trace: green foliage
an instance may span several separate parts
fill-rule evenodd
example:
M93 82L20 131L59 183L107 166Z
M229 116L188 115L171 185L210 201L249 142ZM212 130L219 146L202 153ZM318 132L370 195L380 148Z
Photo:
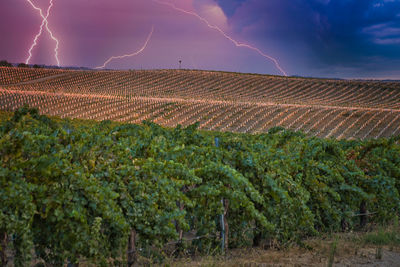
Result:
M362 242L365 244L369 244L383 246L396 245L396 246L400 245L400 234L398 230L396 231L385 231L384 229L380 229L379 231L373 233L369 233L364 236Z
M336 239L331 245L329 253L328 262L328 267L332 267L333 266L335 254L336 254L337 244L338 243Z
M22 68L29 68L29 65L28 65L24 63L19 63L17 66L17 67Z
M5 60L1 60L0 63L0 68L1 66L6 67L13 67L13 65L7 61Z
M167 129L150 122L145 122L141 125L122 124L108 121L98 123L90 121L51 119L25 106L15 112L12 118L3 120L0 126L0 232L12 237L9 247L14 250L16 266L27 266L34 248L36 256L50 264L59 265L84 259L97 265L111 265L125 259L128 237L132 230L136 232L136 249L146 255L155 248L165 248L170 242L178 240L181 231L204 237L193 241L188 247L198 251L215 251L220 243L220 228L219 215L225 212L221 200L228 204L226 217L229 227L229 242L230 247L249 246L262 240L266 243L273 240L281 243L300 242L302 238L324 232L355 228L361 203L366 203L368 212L372 214L371 221L384 224L400 212L400 151L399 138L362 141L341 141L312 138L280 128L271 129L268 133L258 135L202 132L197 130L197 125ZM220 143L218 149L214 144L214 137L219 137Z

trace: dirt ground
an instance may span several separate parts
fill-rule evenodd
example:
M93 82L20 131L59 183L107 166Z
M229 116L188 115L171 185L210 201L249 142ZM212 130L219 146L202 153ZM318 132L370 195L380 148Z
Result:
M276 267L291 266L295 267L320 266L328 267L329 257L329 251L325 254L319 251L297 250L280 251L272 250L263 250L255 249L253 250L239 250L233 251L225 258L206 257L199 259L182 259L178 261L170 262L165 266L232 266L255 267ZM333 266L347 266L351 267L356 266L370 267L375 266L386 266L395 267L400 266L400 249L396 249L382 248L382 255L381 259L377 259L377 249L372 247L366 248L358 248L357 252L353 249L347 253L335 255L333 263Z
M344 266L355 267L359 266L366 267L381 266L400 267L400 246L396 245L390 245L381 246L366 244L354 240L354 236L342 236L338 239L317 239L305 241L309 249L296 247L279 250L275 249L238 249L229 251L228 255L224 256L208 257L193 258L173 260L163 266L232 266L255 267L288 267L329 266L329 262L332 258L333 244L336 243L336 248L334 251L332 266L339 267L346 267Z
M212 267L216 266L221 267L235 266L244 267L309 267L313 266L320 267L332 266L337 267L387 267L400 267L400 237L399 232L393 232L387 231L385 236L393 237L394 242L389 241L384 245L377 245L366 241L365 234L361 233L336 234L329 237L321 237L304 241L303 246L293 245L291 247L282 249L264 249L260 248L242 249L232 249L224 256L208 256L169 258L168 256L161 265L156 264L149 259L140 257L134 266L192 267ZM84 262L80 262L79 267L94 267L95 265ZM382 235L371 239L373 242L378 242ZM32 266L42 261L33 261L31 265ZM38 266L46 266L44 265L35 265ZM332 265L328 265L331 261Z

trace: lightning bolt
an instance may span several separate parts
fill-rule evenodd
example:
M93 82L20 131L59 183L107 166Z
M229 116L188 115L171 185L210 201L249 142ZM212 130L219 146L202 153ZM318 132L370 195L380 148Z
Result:
M111 57L101 66L96 67L95 69L100 69L105 68L108 63L115 59L121 59L123 58L136 56L143 52L147 46L151 38L154 31L154 26L152 26L152 28L143 46L137 51L131 54L128 54L120 56L113 56Z
M260 55L269 60L273 62L275 66L284 76L288 76L286 72L282 68L277 60L271 56L264 53L259 49L248 44L239 42L234 39L222 30L222 29L215 25L210 24L208 20L196 13L195 12L182 9L171 3L157 0L152 1L162 5L168 6L176 10L189 15L193 16L202 21L210 28L217 31L223 36L230 41L237 47L244 47L252 50L256 52Z
M43 13L42 9L34 5L34 4L31 0L27 0L27 1L35 10L39 11L41 18L42 16L42 21L39 32L37 33L31 46L28 52L29 54L28 58L26 60L26 64L28 64L32 57L32 51L37 44L37 40L41 35L43 31L43 27L45 26L47 31L52 39L55 41L56 45L54 51L54 55L57 62L57 65L60 66L60 62L58 56L58 54L59 42L57 38L55 38L52 32L49 27L47 18L49 17L51 9L53 6L53 0L50 0L50 2L49 6L47 10L46 17Z

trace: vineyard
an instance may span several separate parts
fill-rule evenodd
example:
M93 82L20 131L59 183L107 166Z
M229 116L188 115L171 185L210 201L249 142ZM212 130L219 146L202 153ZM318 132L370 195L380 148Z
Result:
M277 127L269 129L268 133L250 135L226 132L199 131L194 124L188 127L164 128L151 122L140 124L130 124L108 121L73 120L47 117L39 114L38 110L24 107L12 113L0 113L0 258L2 266L66 266L78 266L79 262L86 266L132 266L142 260L153 263L162 263L166 255L178 256L223 253L230 249L256 246L281 248L294 243L302 244L304 238L335 232L347 232L375 225L386 225L398 221L400 209L400 137L363 140L340 140L311 137ZM76 100L75 107L66 108L64 112L74 117L73 109L85 107L84 99L108 106L100 111L84 109L88 116L97 116L115 104L116 111L123 105L129 106L131 102L117 102L107 97L90 99L73 96L66 101ZM37 94L22 94L22 96L58 106L62 97ZM246 111L251 112L255 108L249 105ZM143 103L149 108L153 102ZM230 109L220 104L218 108ZM179 109L179 102L173 108Z
M180 125L187 126L199 121L199 129L245 133L261 133L278 126L323 138L356 138L363 139L395 136L400 134L400 82L355 81L316 79L203 71L179 70L127 71L84 71L29 69L0 67L0 109L12 111L26 104L32 107L37 107L42 114L53 115L62 117L139 123L148 120L164 126L173 127Z
M233 248L264 247L283 247L296 243L302 245L303 239L327 233L365 230L371 225L385 225L397 220L400 209L400 83L392 82L328 80L203 71L176 70L126 71L74 71L0 67L0 110L0 134L0 260L2 266L24 266L37 264L48 266L76 266L80 263L99 266L132 266L140 261L162 263L165 257L223 254Z

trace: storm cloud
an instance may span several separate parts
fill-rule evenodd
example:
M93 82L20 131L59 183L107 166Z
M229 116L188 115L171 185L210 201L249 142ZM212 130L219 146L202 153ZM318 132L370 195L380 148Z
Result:
M164 0L190 11L194 11L222 29L234 39L258 48L263 52L277 59L282 67L291 75L322 77L355 78L385 78L400 79L400 0L182 0ZM155 30L149 45L143 53L136 57L112 62L109 68L176 68L178 60L182 60L184 68L193 68L260 73L280 74L273 63L251 50L237 47L230 41L195 17L172 9L149 0L70 0L66 1L54 0L53 12L49 18L50 26L60 40L60 55L63 65L94 67L100 65L110 56L132 52L141 47L152 26ZM23 62L27 55L27 51L40 25L41 19L25 0L0 0L0 7L0 58L15 62ZM45 64L55 64L52 54L53 45L48 36L44 34L39 41L33 56L34 63ZM48 0L36 0L35 3L44 8L48 6Z
M236 30L243 33L252 31L246 35L260 42L273 43L281 47L287 62L292 73L304 75L350 77L400 77L400 0L383 0L379 1L367 0L270 0L218 0L218 3L229 16L229 20Z

